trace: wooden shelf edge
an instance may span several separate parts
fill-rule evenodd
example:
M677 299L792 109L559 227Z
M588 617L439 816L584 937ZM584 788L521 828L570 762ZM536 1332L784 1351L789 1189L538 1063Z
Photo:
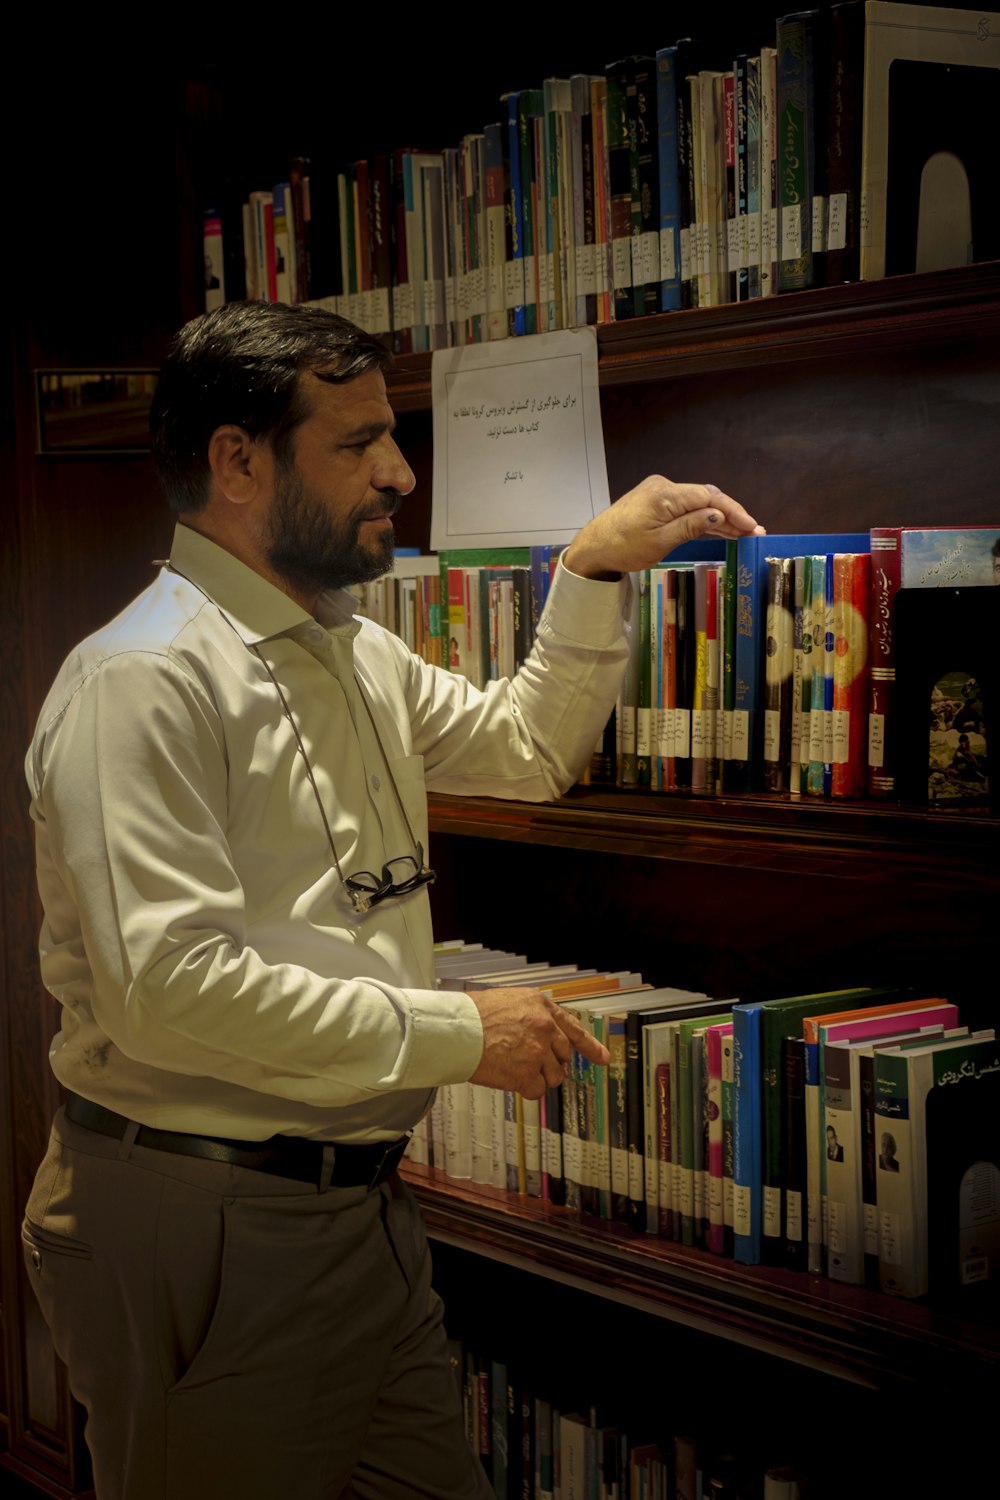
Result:
M609 386L733 369L739 366L822 358L874 348L881 350L914 342L962 341L1000 334L1000 262L986 262L950 269L819 288L749 302L665 313L597 327L600 385ZM386 380L393 408L398 412L431 409L431 353L400 356Z
M767 794L703 798L581 786L555 802L532 804L495 799L432 794L429 798L430 828L434 832L619 853L641 857L884 882L888 879L970 889L992 886L1000 859L1000 819L978 812L966 815L867 803L838 804Z
M644 1311L873 1388L943 1379L970 1383L996 1375L1000 1360L1000 1330L951 1316L926 1304L897 1301L855 1287L837 1286L820 1277L762 1267L749 1267L581 1216L549 1204L452 1182L434 1169L406 1164L403 1173L421 1204L429 1234L467 1251L579 1286L589 1292L638 1307Z

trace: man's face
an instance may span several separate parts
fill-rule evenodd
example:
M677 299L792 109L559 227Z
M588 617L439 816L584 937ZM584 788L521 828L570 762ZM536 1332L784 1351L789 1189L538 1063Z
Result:
M301 392L310 413L292 435L290 460L275 465L273 498L267 519L266 557L273 570L303 595L373 579L391 570L394 553L394 532L391 520L403 496L413 491L414 477L391 436L395 424L381 371L371 371L345 384L330 385L309 374L302 377Z

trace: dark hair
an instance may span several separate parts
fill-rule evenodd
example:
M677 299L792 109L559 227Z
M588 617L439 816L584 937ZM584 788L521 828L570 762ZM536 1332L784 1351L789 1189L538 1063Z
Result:
M150 409L150 434L154 465L172 511L197 512L208 498L208 444L212 433L223 424L240 426L253 440L268 440L278 460L285 460L293 431L309 414L300 392L299 377L305 370L330 383L347 382L375 369L385 370L392 364L392 355L380 341L349 321L318 307L258 301L232 301L187 323L174 338L163 365Z
M992 556L996 558L1000 558L1000 536L992 543L991 552Z

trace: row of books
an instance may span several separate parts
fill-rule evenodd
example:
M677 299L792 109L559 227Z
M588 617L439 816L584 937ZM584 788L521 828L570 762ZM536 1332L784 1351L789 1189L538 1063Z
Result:
M744 1003L648 985L639 976L528 962L524 956L457 943L438 946L440 987L464 990L513 985L536 988L566 1008L607 1047L611 1060L605 1069L576 1056L569 1078L537 1102L470 1084L445 1086L414 1136L410 1157L453 1178L538 1198L747 1264L781 1265L907 1297L956 1295L983 1284L995 1296L1000 1272L1000 1100L1000 1052L992 1029L969 1032L948 1000L870 987Z
M275 300L321 300L405 353L601 322L692 306L710 306L884 273L888 95L893 115L892 185L902 184L895 217L905 223L910 256L893 269L916 268L918 201L909 201L913 163L900 154L898 138L917 140L928 93L971 85L961 96L962 130L941 123L942 139L951 154L968 155L969 109L989 119L981 75L998 65L994 40L974 49L975 20L956 27L953 12L872 0L780 15L760 51L731 58L717 44L689 39L610 63L602 73L554 77L501 96L501 117L438 150L398 149L348 163L337 175L335 202L320 206L321 189L299 157L287 181L249 194L230 232L214 209L206 218L206 262L211 301L226 297L224 233L242 233L243 284L228 293ZM986 182L973 181L974 222L957 246L923 247L921 269L997 254ZM924 69L905 98L889 87L894 50ZM327 264L337 284L309 271L310 242L316 265ZM986 69L948 66L974 60ZM317 246L320 233L337 243Z
M632 578L631 650L621 700L592 759L587 779L631 788L702 793L766 791L844 798L899 796L909 802L990 804L989 725L998 712L1000 683L993 643L1000 620L1000 523L996 526L878 527L862 533L792 534L684 544L661 565ZM512 674L529 652L559 548L535 547L493 552L444 553L430 558L399 558L396 575L356 589L361 610L400 634L425 659L461 672L477 685Z
M756 1454L738 1455L709 1445L684 1432L653 1441L636 1438L617 1411L613 1416L594 1405L582 1410L537 1393L537 1385L502 1358L450 1337L449 1355L462 1398L467 1440L481 1462L499 1500L694 1500L697 1495L724 1497L753 1493L765 1500L797 1500L808 1491L809 1475L797 1464L762 1466Z

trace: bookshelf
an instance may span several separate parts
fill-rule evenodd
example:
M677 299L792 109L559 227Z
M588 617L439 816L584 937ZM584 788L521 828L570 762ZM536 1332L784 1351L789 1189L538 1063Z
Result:
M886 801L835 802L785 795L693 797L580 786L551 805L431 795L431 858L440 875L432 896L438 934L517 946L531 957L639 969L651 980L749 1000L856 983L909 982L956 1000L977 1025L996 1021L982 985L991 968L988 944L1000 894L1000 819L980 811L927 811ZM1000 265L808 291L757 303L671 314L598 328L600 381L613 494L638 477L635 445L649 464L657 423L668 450L708 454L718 433L734 476L731 489L773 530L820 530L830 522L866 530L884 510L936 519L955 513L951 475L960 469L963 519L990 521L989 437L964 406L967 397L995 408L999 390ZM996 1384L1000 1349L998 1321L887 1298L822 1278L735 1263L533 1201L450 1180L431 1168L406 1167L443 1265L443 1295L505 1269L519 1276L518 1297L544 1299L553 1282L579 1293L575 1316L594 1322L593 1348L607 1354L619 1337L617 1320L627 1306L652 1340L685 1330L756 1355L786 1392L806 1370L826 1382L825 1402L850 1387L863 1422L882 1404L896 1421L938 1421ZM755 466L741 476L735 454L755 425L760 387L786 393L797 387L789 436L802 444L769 487ZM825 406L836 429L878 434L889 457L853 474L849 496L835 467L824 475L811 422L822 427ZM429 408L430 355L401 358L390 380L393 402L414 426ZM914 430L892 418L924 381L939 382L940 412L928 409L921 431L922 474L903 450ZM972 1475L987 1455L976 1437L953 1472ZM903 1482L899 1457L882 1451L879 1483ZM920 1462L947 1471L943 1446L929 1443ZM688 463L686 474L717 478L719 471Z

